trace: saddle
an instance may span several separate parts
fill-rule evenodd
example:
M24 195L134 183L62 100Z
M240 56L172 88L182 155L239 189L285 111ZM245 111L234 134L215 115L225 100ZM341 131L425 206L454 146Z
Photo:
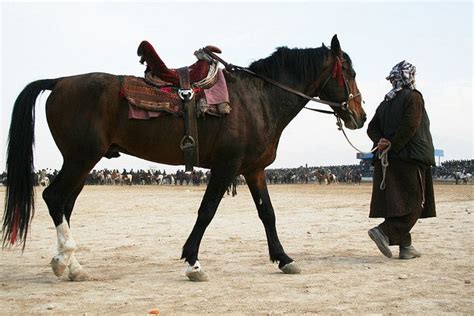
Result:
M178 112L181 104L184 121L184 134L179 145L183 153L186 171L192 171L194 166L199 165L199 151L197 118L199 114L197 106L199 102L195 99L203 100L203 95L208 94L204 89L209 89L220 85L216 83L220 77L226 86L222 72L217 68L218 62L211 55L222 52L218 47L208 46L195 52L198 61L189 66L170 70L158 55L152 45L146 41L142 41L139 46L137 52L142 64L146 62L145 81L156 87L145 87L132 78L124 76L121 91L130 103L140 104L142 108L150 108L155 107L157 111ZM225 104L230 109L228 102L227 88L225 87L226 100ZM162 89L173 89L178 88L176 94ZM212 97L212 93L208 93Z
M142 41L138 47L137 54L140 58L140 63L144 64L146 62L147 67L145 71L145 78L152 82L154 84L160 86L180 86L180 82L179 69L169 69L156 52L152 45L147 41ZM209 74L213 71L212 66L217 69L215 61L201 50L195 51L194 55L198 58L198 61L187 67L189 74L189 82L194 85L198 84L207 78ZM221 49L210 45L205 48L214 53L221 53Z

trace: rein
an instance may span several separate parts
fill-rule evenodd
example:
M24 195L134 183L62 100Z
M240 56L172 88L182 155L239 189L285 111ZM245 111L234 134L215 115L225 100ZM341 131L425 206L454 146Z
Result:
M382 169L382 179L379 188L380 190L384 191L386 186L385 184L386 174L386 170L389 165L388 158L388 153L391 147L391 143L389 143L388 147L382 151L378 151L377 153L379 160L380 158ZM376 152L378 148L376 145L370 152L364 152L359 149L353 145L346 134L342 124L341 119L337 116L336 115L337 121L338 129L342 131L343 134L347 141L350 145L353 148L358 152L362 154L372 154Z
M366 152L362 151L359 149L354 145L352 143L349 139L343 127L343 125L340 118L337 116L336 115L337 121L338 130L342 131L343 134L350 146L358 152L362 154L369 154L374 153L377 149L377 147L374 147L370 152Z
M232 70L239 70L260 78L269 83L282 89L311 101L312 101L328 105L333 107L345 109L346 108L343 103L339 103L328 101L323 100L313 97L307 95L301 92L284 85L274 80L264 76L256 73L246 68L238 66L230 65L233 67ZM324 111L328 113L332 114L335 112L328 111ZM317 110L313 109L307 108L311 110Z

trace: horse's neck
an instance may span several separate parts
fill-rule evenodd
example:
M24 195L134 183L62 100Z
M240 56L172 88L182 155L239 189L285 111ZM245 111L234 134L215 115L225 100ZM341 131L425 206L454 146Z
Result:
M272 130L280 134L285 127L289 124L308 102L308 100L269 83L264 82L261 78L255 77L250 77L245 74L239 74L235 76L228 72L225 76L232 76L227 80L230 94L235 93L240 96L236 98L241 100L243 107L252 112L261 111L264 117L268 117L268 122ZM309 95L313 95L315 91L309 91L312 89L314 82L297 82L286 80L284 74L278 78L274 78L280 83L295 90ZM315 74L315 78L319 78L321 74Z
M273 115L273 119L277 124L281 131L290 123L309 101L292 93L284 90L278 87L272 86L263 91L269 103L268 105L270 108ZM305 93L307 92L303 84L295 85L282 82L283 85L290 87L295 90Z
M269 87L263 91L271 102L271 106L275 115L275 119L279 121L282 129L286 127L304 107L309 101L306 99L295 94L278 87L266 84L265 87ZM287 87L310 96L316 95L316 87L315 83L319 83L321 80L322 73L315 73L313 79L305 79L309 81L307 82L302 81L288 80L284 74L275 80ZM281 73L285 73L284 69Z

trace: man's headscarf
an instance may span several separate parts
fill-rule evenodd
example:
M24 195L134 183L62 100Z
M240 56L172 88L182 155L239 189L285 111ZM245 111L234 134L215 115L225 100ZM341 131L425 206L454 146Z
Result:
M386 101L393 99L400 90L405 87L411 89L411 90L415 89L415 81L416 67L409 63L404 60L393 67L386 79L391 81L393 88L385 96Z

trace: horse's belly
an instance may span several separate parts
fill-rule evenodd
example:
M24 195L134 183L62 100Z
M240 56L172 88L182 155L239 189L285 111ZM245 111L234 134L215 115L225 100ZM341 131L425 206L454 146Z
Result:
M184 165L184 157L183 152L180 148L180 143L185 134L184 129L184 122L182 117L167 116L145 121L128 120L122 124L120 130L117 131L113 141L126 153L141 158L159 163L175 165ZM206 122L215 118L210 118L205 122L199 120L198 125L199 157L200 161L199 166L208 167L210 154L212 143L217 136L213 122Z

